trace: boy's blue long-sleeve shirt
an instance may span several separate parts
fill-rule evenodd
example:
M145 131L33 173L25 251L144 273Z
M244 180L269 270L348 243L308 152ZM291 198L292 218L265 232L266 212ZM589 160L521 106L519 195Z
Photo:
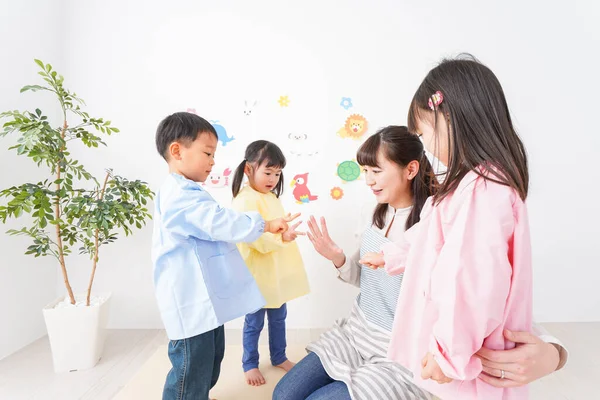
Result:
M226 322L256 311L266 304L257 285L239 253L235 243L242 242L253 242L263 234L265 223L258 212L243 213L221 207L200 185L177 174L171 174L158 191L155 201L155 206L152 255L154 270L154 283L159 310L169 339L176 340L192 337L214 329Z

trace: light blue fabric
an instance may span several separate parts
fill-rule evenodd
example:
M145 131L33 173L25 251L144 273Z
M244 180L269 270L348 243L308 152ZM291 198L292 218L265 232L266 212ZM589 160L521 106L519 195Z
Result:
M169 339L176 340L193 337L214 329L231 320L259 310L265 305L265 301L236 247L237 242L252 242L259 238L264 231L265 222L258 212L241 213L231 209L221 207L200 185L177 174L170 174L156 195L155 206L152 254L154 269L154 283L159 310Z
M366 318L370 322L382 328L388 332L391 332L395 315L396 308L403 278L403 274L391 276L382 268L374 270L365 266L361 266L360 283L360 293L358 296L358 303ZM363 234L360 252L361 257L370 252L380 253L382 245L390 240L372 227L368 227Z

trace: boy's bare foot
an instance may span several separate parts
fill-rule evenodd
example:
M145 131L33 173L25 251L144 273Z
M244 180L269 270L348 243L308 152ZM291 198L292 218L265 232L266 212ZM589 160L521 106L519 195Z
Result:
M246 372L245 373L246 380L248 385L255 386L260 386L265 384L266 382L263 375L257 367Z
M277 365L276 367L283 369L284 371L289 372L295 365L296 364L288 360L287 360L281 364Z

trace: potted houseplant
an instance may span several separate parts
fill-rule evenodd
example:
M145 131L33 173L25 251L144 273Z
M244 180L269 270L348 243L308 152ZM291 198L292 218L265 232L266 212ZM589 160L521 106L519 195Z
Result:
M39 166L48 170L48 179L38 182L27 182L0 191L0 221L4 222L9 218L18 218L24 214L29 216L23 228L7 231L11 235L24 235L31 238L32 242L25 252L35 257L50 256L58 260L67 295L48 304L43 311L53 356L55 372L87 369L93 367L100 358L104 342L104 333L108 315L110 292L92 297L91 292L101 247L116 240L120 231L129 236L134 228L141 228L150 217L146 204L154 195L143 181L126 179L114 174L110 168L100 180L92 176L79 161L73 158L69 151L69 145L77 140L91 149L104 144L102 136L120 132L109 121L92 117L82 109L84 102L63 86L64 78L53 70L51 65L35 60L41 69L39 73L47 85L24 86L20 92L50 92L58 101L62 115L60 126L54 128L39 108L34 111L9 111L0 114L0 119L4 121L0 136L18 135L17 144L9 148L21 155L28 157ZM67 257L74 251L90 256L91 270L87 290L79 296L74 293L68 278Z

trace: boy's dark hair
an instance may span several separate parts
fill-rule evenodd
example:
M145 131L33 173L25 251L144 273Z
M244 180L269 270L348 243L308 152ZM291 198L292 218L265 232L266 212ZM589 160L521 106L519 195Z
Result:
M168 116L161 121L158 126L155 139L158 153L168 162L168 150L170 145L174 142L179 142L187 146L191 143L196 140L200 133L209 133L215 136L218 141L218 136L213 126L205 119L195 114L187 112L178 112Z
M246 163L252 163L260 166L266 161L266 168L273 167L283 169L286 165L286 159L280 148L274 143L264 140L259 140L251 143L246 149L244 159L238 166L235 171L232 186L233 197L237 196L241 188ZM283 171L281 171L280 180L272 192L278 197L283 193L284 181Z
M425 154L423 145L418 136L409 132L407 126L389 126L379 130L378 132L371 136L362 144L357 153L357 161L362 166L379 167L377 160L377 154L381 149L387 159L404 168L412 161L419 161L419 173L411 180L411 188L413 199L413 206L410 214L406 221L405 230L419 222L421 211L427 198L433 194L437 183L433 169ZM372 223L380 229L384 227L388 204L381 203L375 208Z
M411 132L416 132L417 123L430 111L429 101L438 90L443 94L443 101L435 107L433 127L437 126L437 118L449 117L448 128L449 156L447 168L443 182L435 195L434 201L438 203L457 188L461 180L470 170L486 179L513 188L524 201L528 192L529 178L527 156L524 146L514 128L504 93L499 81L492 71L469 54L462 54L456 59L446 59L428 73L413 97L408 116L408 125ZM483 172L479 171L480 166L487 169Z

